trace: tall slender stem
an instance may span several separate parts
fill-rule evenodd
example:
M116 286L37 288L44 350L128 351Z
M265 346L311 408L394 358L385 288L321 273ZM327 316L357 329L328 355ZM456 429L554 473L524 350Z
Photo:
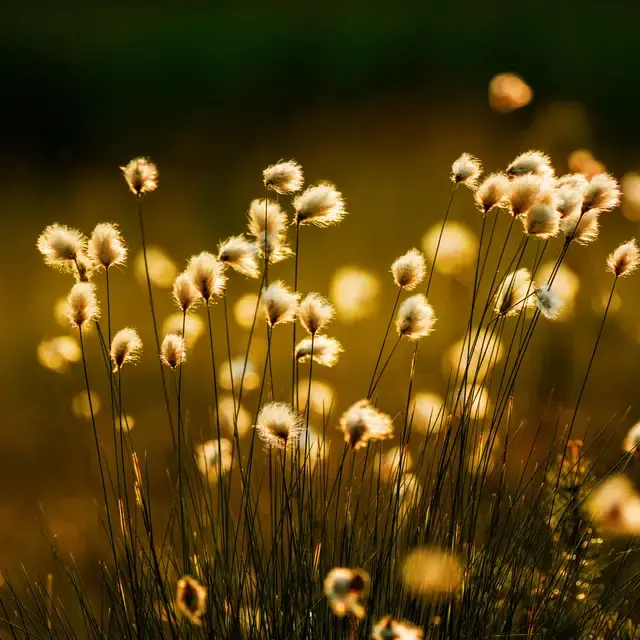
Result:
M295 356L296 342L296 324L295 320L292 324L292 338L293 342L292 351L292 405L296 410L298 409L297 376L297 360ZM293 288L294 292L298 291L299 258L300 225L296 223L295 248L295 255L294 278Z
M440 230L433 259L427 284L425 294L427 297L429 293L433 275L437 258L447 220L449 215L454 195L459 184L455 183L450 194L447 206Z
M178 498L180 505L180 521L182 542L184 573L189 573L188 550L188 544L187 540L184 507L183 480L183 466L182 453L183 429L184 427L181 415L182 411L182 375L184 365L181 365L177 377L177 436L178 440L177 444L178 464ZM184 342L186 323L186 310L183 311L182 332L182 337Z

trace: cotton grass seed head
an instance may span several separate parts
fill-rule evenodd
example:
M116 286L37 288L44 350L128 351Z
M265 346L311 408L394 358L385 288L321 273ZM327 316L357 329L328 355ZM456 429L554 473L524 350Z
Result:
M306 338L302 340L296 345L295 352L296 361L300 363L304 362L310 359L313 352L313 361L316 363L326 367L333 367L338 361L340 355L344 350L340 342L334 338L318 334L313 338Z
M355 403L341 415L338 428L344 433L344 439L354 450L367 446L368 442L393 438L393 426L391 417L374 407L367 398Z
M525 214L538 202L549 202L552 197L552 192L553 182L547 178L533 174L525 174L514 177L511 181L509 192L509 201L512 215L515 217Z
M560 228L566 239L581 245L585 245L597 240L599 233L599 212L596 208L583 214L576 212L560 220Z
M148 158L138 157L130 161L125 167L120 167L123 173L130 190L134 194L139 198L156 190L158 183L158 171L156 165L150 162Z
M335 315L335 311L332 305L323 297L316 293L310 293L303 299L298 308L298 317L302 325L310 335L314 335L323 330L331 321Z
M423 254L414 248L395 260L391 267L391 272L397 286L408 291L415 289L421 283L425 276L426 270L425 260Z
M186 271L179 274L176 278L173 285L173 298L178 307L185 313L192 309L196 305L200 298L200 294L195 287L190 273Z
M74 262L72 263L67 263L67 267L64 271L72 272L77 282L90 282L94 273L98 266L96 262L92 259L83 251L78 253Z
M443 550L430 548L416 548L411 551L404 560L402 567L402 581L406 588L415 595L429 596L438 595L450 595L460 586L463 573L462 568L458 560L448 552Z
M622 446L623 451L627 453L632 453L637 456L640 452L639 450L640 446L640 421L631 427L631 429L627 433L624 439Z
M99 223L94 229L89 239L87 251L88 256L97 264L106 269L112 266L122 265L126 262L127 250L121 234L116 224L110 223Z
M255 243L248 240L240 234L239 236L233 236L220 243L218 249L218 258L222 263L226 264L236 271L248 277L257 278L260 272L257 260L258 251Z
M304 180L304 176L301 166L294 160L288 161L281 161L274 165L271 165L263 171L263 181L266 188L274 191L279 194L290 194L299 191L302 187Z
M635 239L622 244L613 252L608 256L607 263L607 269L617 277L623 277L630 274L637 269L640 259L640 252Z
M582 174L568 174L559 178L555 182L554 189L556 206L561 218L580 213L584 196L584 192L589 180Z
M67 270L72 266L74 261L85 249L87 241L84 235L78 230L57 223L52 225L47 226L38 238L36 246L38 250L42 255L46 264L58 269Z
M126 327L116 333L112 340L110 351L110 356L114 366L114 371L119 371L125 363L135 363L139 358L142 347L142 342L136 330L130 327Z
M364 570L338 567L331 570L327 575L324 581L324 593L335 615L342 617L348 614L352 614L357 618L362 619L365 615L364 602L368 594L370 582L369 576Z
M482 165L479 159L467 153L463 153L458 159L454 161L452 165L450 178L456 185L463 184L473 190L477 187L480 176L482 172Z
M264 232L257 237L255 242L256 252L259 257L264 259L265 253L265 247L269 264L276 264L295 254L287 243L286 236L284 233L276 232Z
M521 154L507 167L506 173L512 177L529 174L537 175L543 177L553 178L555 173L549 157L541 151L532 150Z
M555 291L551 289L549 285L543 285L535 290L535 300L536 306L542 315L549 319L557 319L563 308L565 303L561 296Z
M533 305L532 296L533 290L530 272L525 268L521 268L505 277L499 287L495 297L495 310L496 314L507 317L514 316L529 307Z
M201 618L204 613L206 608L207 592L206 588L193 578L189 576L184 576L177 582L176 601L176 605L179 611L187 617L192 624L201 625Z
M510 187L510 181L506 174L499 172L488 175L475 191L474 198L478 209L485 215L494 207L499 206L504 203L508 195Z
M605 212L615 208L619 204L620 198L620 189L617 180L612 176L606 173L598 173L591 178L584 191L584 197L582 205L582 211L583 213L596 209L601 212Z
M371 636L372 640L422 640L424 637L423 631L418 627L410 623L401 621L396 621L390 616L386 616L374 624Z
M401 305L398 311L396 322L396 328L399 336L408 338L410 340L418 340L430 334L433 330L436 319L433 309L423 294L418 294L406 299Z
M531 207L527 213L521 217L523 225L527 234L540 239L548 239L558 234L559 230L560 215L554 206L540 202Z
M227 277L225 273L225 265L212 254L207 252L203 252L193 256L189 259L186 270L190 277L193 285L206 304L210 303L214 297L220 296L224 293Z
M267 200L261 198L253 200L250 204L248 212L248 230L249 234L255 237L261 236L266 231L273 233L277 233L285 231L287 226L287 214L282 209L278 203L272 200Z
M283 402L270 402L262 407L258 415L255 428L259 436L269 448L284 449L291 449L295 447L299 438L303 425L303 417L288 404Z
M313 224L320 227L325 227L339 223L346 216L345 203L342 195L331 183L322 183L309 187L293 200L293 204L295 211L295 223L299 225L304 224Z
M81 282L74 285L67 297L67 302L66 317L74 327L85 329L95 319L99 317L99 308L95 292L95 288L94 284Z
M295 320L300 294L292 292L282 281L275 281L265 288L262 295L262 302L265 315L268 324L272 327L277 324L293 322Z
M161 345L161 351L160 355L162 363L174 370L179 366L183 364L186 359L186 351L183 338L179 335L170 333L165 336Z

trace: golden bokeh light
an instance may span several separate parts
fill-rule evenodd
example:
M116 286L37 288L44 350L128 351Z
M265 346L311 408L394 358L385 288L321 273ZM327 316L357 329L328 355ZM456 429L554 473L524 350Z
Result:
M478 244L476 236L469 227L461 223L453 221L447 221L443 230L442 223L438 223L430 228L422 239L422 247L431 265L433 265L437 247L437 259L433 268L440 273L446 275L455 275L472 266L476 258ZM438 247L441 230L442 236Z
M489 101L491 108L495 111L502 113L507 113L523 107L530 103L533 96L533 92L530 86L518 75L514 73L500 73L493 77L489 84Z
M336 308L338 320L351 323L374 315L378 307L378 298L380 291L380 282L376 275L369 271L359 267L347 266L336 270L332 277L330 287L330 298Z
M177 266L164 249L157 246L147 246L147 260L149 271L149 277L152 283L159 287L168 288L172 286L177 273ZM140 284L146 285L146 276L143 252L139 252L136 256L134 263L134 269L136 277Z

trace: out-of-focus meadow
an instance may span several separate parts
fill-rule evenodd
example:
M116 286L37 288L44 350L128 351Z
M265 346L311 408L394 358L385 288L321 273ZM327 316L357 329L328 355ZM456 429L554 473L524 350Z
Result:
M573 408L611 285L603 266L608 252L636 233L640 209L640 159L636 109L640 88L630 66L639 51L633 33L640 8L606 13L593 1L579 13L557 6L552 24L541 25L543 11L522 5L519 16L473 7L412 8L381 16L362 9L268 8L173 13L131 8L81 15L43 9L38 15L6 12L0 24L0 65L4 94L0 107L0 213L3 225L0 332L3 338L0 480L0 566L47 566L52 560L39 526L47 524L63 549L73 550L80 564L94 560L99 540L95 501L98 485L89 423L72 399L84 390L74 333L56 309L73 280L46 268L34 245L44 226L57 221L90 232L98 221L117 221L131 252L128 265L112 277L113 327L136 326L146 346L140 365L126 371L127 413L134 417L136 446L147 452L161 486L163 458L172 456L153 351L153 333L139 256L140 240L134 201L118 169L132 157L147 154L159 165L160 187L144 202L149 243L163 251L155 285L157 311L162 323L174 312L169 285L192 253L216 249L219 240L244 231L248 202L263 195L260 170L281 158L296 157L310 182L330 178L344 194L350 214L339 227L302 233L300 290L327 294L339 311L332 331L346 351L338 367L317 374L336 390L335 416L365 392L396 291L388 271L391 261L413 246L432 253L428 232L440 225L451 187L448 176L451 162L465 150L481 158L488 172L501 169L521 151L537 147L549 153L558 172L608 170L622 180L623 207L603 217L600 241L571 251L557 280L571 302L561 321L540 326L523 366L515 419L536 424L550 396L549 430L565 404ZM580 415L574 436L589 441L613 415L611 448L617 452L625 430L640 417L637 397L640 326L636 279L619 286ZM423 349L415 388L443 395L448 380L448 351L463 335L473 274L474 250L482 221L469 192L462 189L452 208L454 258L446 259L447 237L429 298L441 321ZM193 341L184 382L184 402L195 432L208 425L211 400L207 345ZM411 349L407 347L392 361L379 394L392 415L404 406ZM489 99L489 81L502 71L519 73L533 90L530 103L506 113L504 86ZM100 399L99 428L109 429L106 383L94 334L87 345ZM233 276L227 294L231 303L256 292L257 282ZM237 355L244 354L249 327L236 319L230 332ZM275 356L274 377L288 390L291 361ZM290 351L289 332L274 336L274 353ZM291 281L293 261L273 267L273 276ZM219 350L224 351L220 308L214 312ZM543 263L554 262L563 241L555 238ZM368 278L350 285L347 268ZM253 347L261 358L263 330ZM73 342L50 342L60 336L73 336Z

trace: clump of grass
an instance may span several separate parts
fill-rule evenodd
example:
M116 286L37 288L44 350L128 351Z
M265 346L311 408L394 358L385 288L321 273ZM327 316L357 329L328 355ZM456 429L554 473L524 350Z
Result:
M47 227L37 242L46 263L75 275L67 316L78 331L103 496L99 511L111 551L97 569L103 589L96 599L72 557L61 557L52 541L59 578L31 581L26 592L10 579L0 595L1 618L12 637L227 638L365 638L388 639L521 637L638 638L640 631L631 618L640 597L640 579L632 563L640 518L640 499L624 473L638 447L637 425L627 434L622 458L608 469L587 453L609 430L606 424L588 448L572 434L618 280L634 271L639 261L635 240L619 246L606 262L613 277L609 299L570 418L544 409L529 422L537 426L524 457L515 458L523 433L513 416L520 392L527 393L519 374L531 347L540 317L554 321L564 302L552 286L571 247L596 240L600 214L619 202L618 184L610 175L556 177L549 156L530 150L483 180L481 161L465 152L451 165L452 188L429 265L415 248L394 261L390 269L397 293L372 372L360 376L370 384L365 398L351 398L338 415L328 385L314 379L314 363L329 368L343 364L343 345L322 333L336 312L320 293L300 290L300 226L334 226L347 214L344 195L328 182L302 189L303 169L294 161L276 163L263 171L264 191L291 197L295 255L291 287L280 263L289 256L287 204L262 198L250 202L247 233L220 242L216 255L205 250L191 258L172 289L182 327L160 341L148 271L147 282L156 343L144 356L158 358L175 461L168 469L171 513L158 513L158 488L149 486L149 469L161 464L140 451L126 424L125 364L139 358L142 340L128 327L111 338L109 268L126 260L126 246L115 224L98 225L89 241L79 232L57 224ZM481 226L463 338L448 352L449 381L442 396L414 390L416 371L428 366L417 349L439 325L463 311L438 307L429 296L451 206L460 184L470 188L469 216ZM206 309L212 375L210 431L195 439L183 403L183 388L201 383L188 375L186 328L201 301ZM106 457L91 399L85 333L95 324L110 392L114 460ZM243 359L232 359L227 300L233 277L249 277L257 281L254 314ZM383 374L402 340L414 342L403 404L378 407ZM141 199L157 190L157 169L148 159L136 158L122 170L137 201L142 245L146 245ZM222 299L228 362L228 395L220 397L212 314ZM267 344L259 375L249 369L251 344L260 318L266 320ZM93 276L102 267L106 272L108 341L101 331ZM293 323L292 351L273 352L272 330ZM291 394L273 379L273 359L291 363ZM561 237L548 278L539 278L540 264ZM517 217L524 233L512 255L507 248ZM308 361L309 371L301 393L297 369ZM395 319L397 339L389 348L386 341ZM550 442L541 442L543 431L556 424ZM296 341L297 321L309 336ZM321 430L311 428L311 415L321 418ZM269 267L281 270L278 280L268 278ZM492 244L501 248L494 262Z

